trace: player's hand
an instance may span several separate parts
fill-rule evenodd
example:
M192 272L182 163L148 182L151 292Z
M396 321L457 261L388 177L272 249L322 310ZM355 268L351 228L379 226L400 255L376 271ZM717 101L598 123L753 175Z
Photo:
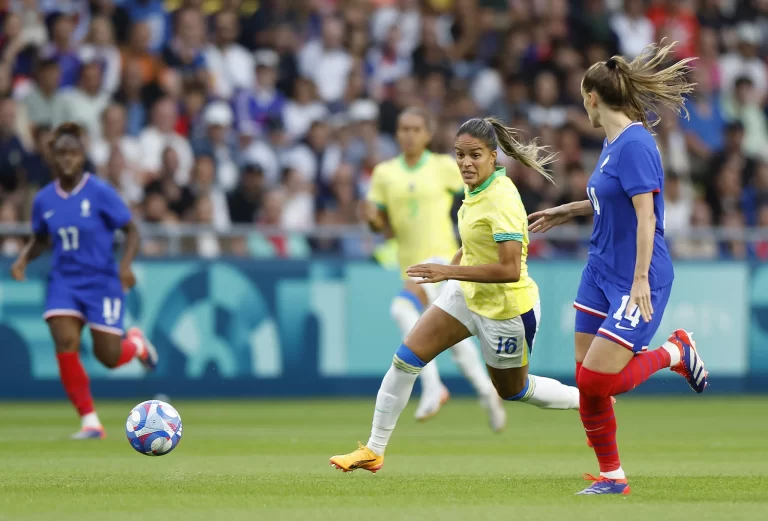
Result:
M407 270L407 275L415 279L418 284L435 283L447 280L450 278L451 268L452 267L440 264L419 264L409 267Z
M124 291L126 291L134 287L136 283L136 278L132 270L130 265L126 266L121 265L119 272L119 277L121 281Z
M648 279L646 276L645 278L635 278L631 288L630 296L630 300L625 313L628 318L639 309L643 319L647 324L652 319L653 309L651 302L651 292Z
M530 232L543 233L558 225L568 222L571 218L570 209L565 205L555 207L545 210L532 213L528 217L529 224L528 229Z
M25 277L26 263L21 259L17 259L14 263L11 268L11 274L13 279L17 281L24 281Z

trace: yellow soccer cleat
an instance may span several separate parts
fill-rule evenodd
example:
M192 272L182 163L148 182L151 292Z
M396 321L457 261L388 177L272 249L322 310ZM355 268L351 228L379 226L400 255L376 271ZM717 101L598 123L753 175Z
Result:
M333 456L330 460L330 465L345 472L350 472L357 469L361 469L376 473L383 465L383 456L379 456L375 454L367 447L358 442L358 449L348 454Z

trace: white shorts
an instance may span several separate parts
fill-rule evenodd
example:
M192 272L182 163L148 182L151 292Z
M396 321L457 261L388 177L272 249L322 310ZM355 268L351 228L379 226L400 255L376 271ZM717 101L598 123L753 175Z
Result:
M540 319L540 303L537 301L533 309L519 316L504 320L494 320L475 313L468 308L464 294L458 281L452 280L446 282L440 295L433 304L455 318L467 327L471 334L478 338L482 354L486 364L491 367L501 369L522 367L527 365L532 351Z
M437 283L422 284L421 286L424 290L427 298L428 305L434 303L440 295L443 287L445 286L446 282L439 282ZM422 264L426 264L430 263L437 264L446 265L450 264L450 261L443 258L433 257L422 262ZM412 281L418 282L421 278L411 278Z

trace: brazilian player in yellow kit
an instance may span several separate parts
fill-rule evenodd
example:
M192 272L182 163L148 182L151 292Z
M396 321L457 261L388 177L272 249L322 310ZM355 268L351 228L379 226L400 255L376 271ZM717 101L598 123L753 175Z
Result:
M391 313L404 338L415 325L424 309L435 301L442 287L440 283L420 285L406 275L406 269L415 264L425 262L448 264L459 248L450 214L455 194L464 188L464 184L454 159L447 155L431 153L427 148L432 136L428 113L419 108L409 108L399 116L396 136L402 152L397 158L378 164L373 173L368 200L368 218L371 228L392 237L396 243L401 274L404 280L404 287L392 302ZM471 339L464 339L450 349L454 360L480 396L481 403L488 411L491 428L500 432L506 424L506 412ZM421 399L415 414L416 419L422 421L434 416L449 397L448 391L441 381L436 360L424 366L420 374L422 389Z
M331 465L346 472L361 468L375 473L382 467L384 452L399 416L407 403L415 381L422 368L440 353L466 338L477 336L493 383L500 396L506 400L523 402L547 409L579 409L578 390L551 379L529 375L528 365L540 319L538 287L528 274L526 265L528 237L526 212L516 188L503 169L496 166L497 147L512 158L548 177L545 166L554 159L550 156L540 159L537 144L524 144L517 140L513 131L493 118L469 120L460 127L455 142L456 158L465 186L465 198L459 213L459 228L462 244L449 266L434 263L413 265L407 269L407 274L425 283L448 281L437 300L424 313L395 354L392 365L383 380L376 401L371 435L367 444L348 454L331 457Z

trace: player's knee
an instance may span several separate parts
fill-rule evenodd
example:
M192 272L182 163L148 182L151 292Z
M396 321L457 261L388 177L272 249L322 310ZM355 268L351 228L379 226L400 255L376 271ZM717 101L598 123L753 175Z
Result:
M494 385L499 395L506 401L522 401L532 391L530 377L526 376L524 379L514 378L510 378L502 380L493 380Z
M80 340L78 336L74 335L62 335L55 339L55 348L57 353L64 353L77 352L79 348Z
M607 386L605 380L600 373L582 369L579 373L577 385L581 395L592 398L606 398L611 396L611 391L609 386Z
M401 344L397 350L393 358L393 367L397 370L412 374L418 374L426 364L426 363L409 348L405 344Z

